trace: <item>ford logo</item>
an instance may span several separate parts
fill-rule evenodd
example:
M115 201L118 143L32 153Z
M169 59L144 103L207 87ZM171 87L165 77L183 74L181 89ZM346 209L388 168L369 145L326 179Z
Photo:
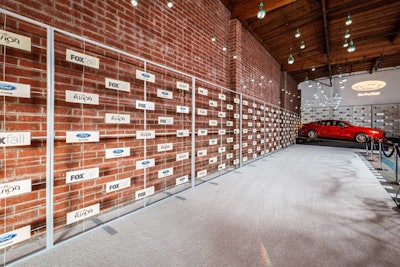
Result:
M142 165L146 165L150 164L150 161L146 160L147 161L143 161L142 164Z
M165 170L161 173L165 174L169 173L169 170Z
M18 88L15 86L10 84L0 83L0 90L15 90Z
M78 138L89 138L91 135L92 134L86 133L80 133L76 135Z
M115 154L120 154L124 152L124 150L122 149L117 149L112 152Z
M2 243L10 240L16 237L18 235L15 233L10 233L12 234L5 235L1 237L0 238L0 243Z
M142 77L146 78L150 78L150 75L147 73L142 73L142 75L141 73Z

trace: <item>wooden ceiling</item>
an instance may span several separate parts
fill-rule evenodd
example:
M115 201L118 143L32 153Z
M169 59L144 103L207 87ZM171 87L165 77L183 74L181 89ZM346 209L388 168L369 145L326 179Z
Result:
M331 77L338 74L366 71L371 73L383 68L400 66L400 0L263 0L264 8L267 12L265 18L260 20L256 17L259 9L260 0L221 0L230 11L232 20L237 18L264 46L281 65L283 71L287 71L299 84L307 77L311 80L323 77ZM347 28L351 35L348 41L352 40L356 48L354 52L350 53L343 46L345 40L344 35ZM288 65L288 59L291 50L295 60L294 64ZM353 23L347 27L345 23L349 14ZM298 28L301 33L300 38L295 38L295 33ZM304 40L305 48L300 50L301 40Z

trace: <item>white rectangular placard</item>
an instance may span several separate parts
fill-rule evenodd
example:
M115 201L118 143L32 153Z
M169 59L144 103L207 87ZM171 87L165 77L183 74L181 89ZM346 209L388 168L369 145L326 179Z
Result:
M75 211L67 213L67 225L71 224L90 217L100 213L100 204L98 203L93 205L92 205Z
M198 89L198 94L206 96L208 96L208 90L204 88L200 87Z
M238 165L240 163L239 159L235 159L233 163L234 165Z
M230 153L226 155L226 159L232 159L233 157L233 153Z
M239 104L240 103L240 99L238 98L234 98L234 103Z
M106 193L112 192L126 188L130 187L131 185L131 180L130 178L127 178L123 179L106 183Z
M244 100L242 101L244 106L248 106L248 101Z
M0 235L0 249L2 249L18 243L28 239L31 237L31 226L29 225L24 227L23 227Z
M174 170L172 166L171 168L168 168L161 170L158 171L158 178L164 178L170 176L174 174Z
M117 80L109 78L105 78L105 88L120 91L130 92L130 83L128 82Z
M178 81L177 81L176 85L177 89L188 91L189 91L190 87L191 86L187 83L182 82Z
M73 143L92 142L99 142L99 132L97 131L67 131L66 134L66 143Z
M239 149L239 144L235 144L233 147L234 151L235 150Z
M105 116L105 123L110 124L129 124L130 122L130 115L128 114L122 114L106 113Z
M216 120L209 120L209 126L217 126L218 125L218 121Z
M189 181L188 175L187 175L180 177L176 179L176 185L179 185L185 183Z
M115 158L126 157L130 156L130 147L119 147L121 148L116 148L106 149L105 158L108 159Z
M137 200L142 199L149 196L153 195L155 192L155 187L153 186L140 190L136 191L135 194L135 199Z
M213 107L217 107L218 105L217 101L209 100L209 106Z
M221 93L218 94L220 95L218 95L220 100L226 100L226 95Z
M165 99L173 99L173 92L172 92L165 90L161 89L157 89L157 97Z
M203 177L207 175L207 170L201 170L197 172L197 178Z
M173 150L173 143L164 143L162 144L158 144L157 147L157 152L161 152Z
M213 164L217 162L218 160L218 158L216 157L211 157L213 158L209 158L209 164Z
M70 62L85 66L90 67L97 69L99 69L99 64L100 62L98 58L81 53L68 49L66 51L66 59L69 63Z
M99 105L99 96L98 94L94 94L81 92L66 90L65 93L65 100L66 102L75 103L85 104L94 105Z
M226 130L224 129L219 129L218 131L218 135L225 135L226 134Z
M226 148L224 147L219 147L218 150L219 153L223 153L226 152Z
M221 118L225 118L226 116L226 112L218 112L218 117Z
M146 101L136 100L136 109L147 110L153 110L151 111L155 110L155 104L154 102L150 102Z
M25 36L10 32L2 30L0 30L0 45L2 45L19 49L31 52L31 38Z
M227 121L226 124L226 126L230 127L233 126L233 121Z
M185 152L183 153L177 154L176 157L176 161L179 161L189 159L189 152Z
M0 147L20 146L26 146L31 145L31 133L29 132L0 132Z
M218 144L218 140L216 139L210 139L209 141L209 145L217 145Z
M174 121L174 118L172 117L158 117L158 124L163 125L172 125Z
M177 106L176 108L176 112L179 113L183 113L188 114L190 110L191 109L187 106Z
M142 71L138 70L136 70L136 79L137 79L150 82L153 83L155 83L155 75Z
M197 114L203 116L207 116L208 112L206 109L204 109L198 108L197 110Z
M16 181L5 183L0 184L0 199L4 198L9 197L17 196L22 194L31 192L32 188L31 183L31 179L28 179L24 180Z
M207 154L207 150L205 149L203 150L198 150L197 155L199 157L206 156Z
M9 96L13 97L30 98L30 85L28 84L15 83L11 82L4 81L0 81L0 96Z
M232 143L233 141L233 137L229 137L228 139L227 137L227 143Z
M87 180L95 179L99 177L99 168L97 167L93 168L87 169L82 170L66 172L66 184L67 184L84 181Z
M142 131L136 131L136 139L154 139L155 137L155 130L146 130Z
M154 167L155 165L155 159L146 159L142 160L136 161L136 168L137 170L144 169L150 167Z
M229 104L227 104L226 108L227 106L227 110L233 110L233 105Z
M222 170L226 168L226 164L224 163L219 165L218 166L218 170Z
M189 130L177 130L176 132L176 136L179 137L188 137L189 135Z
M206 129L199 129L198 132L198 136L206 136L208 134L208 130Z

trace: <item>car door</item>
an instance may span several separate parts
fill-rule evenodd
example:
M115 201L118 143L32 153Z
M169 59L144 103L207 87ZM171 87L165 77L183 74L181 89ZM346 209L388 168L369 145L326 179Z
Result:
M333 121L331 120L327 120L323 122L323 126L321 128L321 132L320 136L323 137L330 138L334 138L336 129L335 129L333 125Z
M350 125L342 121L334 121L333 124L334 125L332 129L332 138L341 139L346 139L351 140L353 138L352 134L351 127Z

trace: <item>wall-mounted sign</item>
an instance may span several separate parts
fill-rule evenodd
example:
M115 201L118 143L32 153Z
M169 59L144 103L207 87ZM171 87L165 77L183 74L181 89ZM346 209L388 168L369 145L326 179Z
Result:
M29 132L0 132L0 147L20 146L26 146L31 145L31 133Z
M153 195L155 192L155 187L153 186L140 190L136 191L135 194L135 199L137 200L142 199L149 196Z
M208 130L206 129L199 129L198 132L198 136L206 136L208 134Z
M257 108L257 104L255 103L254 102L252 106L254 107L252 108Z
M120 148L116 148L106 149L105 158L108 159L115 158L126 157L130 156L130 148L128 147L118 147Z
M243 144L242 142L242 147L245 148L248 146L248 143L244 142Z
M0 45L2 45L19 49L31 52L31 38L25 36L10 32L2 30L0 30Z
M146 101L136 100L136 109L147 110L155 110L155 104L154 102L150 102Z
M234 165L238 165L240 163L239 159L235 159L233 163Z
M155 137L155 130L145 130L143 131L136 131L136 139L141 139L139 140L146 139L154 139Z
M110 124L129 124L130 122L130 115L128 114L120 114L110 113L106 113L105 116L105 123Z
M131 180L130 178L126 178L124 179L118 180L106 183L106 193L112 192L126 188L130 187L131 185Z
M190 109L188 106L177 106L176 108L176 112L179 113L184 113L188 114Z
M75 171L66 172L66 184L67 184L84 181L87 180L95 179L99 177L99 168L97 167L95 168L93 168Z
M180 161L184 160L189 159L189 152L186 152L178 154L176 156L176 161Z
M240 103L240 99L238 98L234 98L234 103L239 104Z
M188 175L187 175L180 177L176 179L176 185L179 185L185 183L189 181Z
M224 129L219 129L218 131L218 135L225 135L226 134L226 130Z
M189 135L189 130L177 130L176 132L176 136L179 137L188 137Z
M233 141L233 137L229 137L228 139L227 137L227 143L232 143Z
M207 116L208 112L206 109L204 109L198 108L197 110L197 114L203 116Z
M230 153L226 155L226 159L232 159L233 157L233 153Z
M244 100L242 101L244 106L248 106L248 101Z
M190 85L187 83L182 82L178 81L177 81L176 85L177 89L188 91L190 90Z
M224 163L219 165L218 166L218 170L222 170L226 168L226 164Z
M200 87L198 89L198 94L206 96L208 96L208 90L204 88Z
M100 204L98 203L93 205L92 205L75 211L67 213L67 225L80 221L100 213Z
M172 166L171 168L168 168L161 170L158 171L158 178L164 178L170 176L174 174L174 170Z
M233 126L233 121L227 121L226 124L226 126L230 127Z
M215 164L218 160L218 158L216 157L211 157L213 158L209 158L209 162L210 166L211 164Z
M146 159L142 160L136 161L136 169L138 170L147 168L152 167L156 166L155 165L155 159Z
M252 148L248 149L248 154L250 154L254 151L251 149Z
M0 236L0 249L2 249L13 245L28 239L31 237L31 226L29 225L24 227L16 229L17 230L10 231L1 235Z
M235 113L234 116L235 119L239 119L240 117L241 116L237 113Z
M174 119L173 117L158 117L158 124L163 125L173 125Z
M265 151L261 151L260 154L262 157L265 153Z
M248 133L248 129L244 128L243 131L244 134L247 134Z
M233 110L233 105L229 104L227 104L227 110Z
M209 120L209 126L217 126L218 125L218 121L216 120Z
M155 83L155 75L142 71L138 70L136 70L136 79L137 79L150 82L153 83Z
M172 92L165 90L161 89L157 89L157 97L167 99L173 99L173 92Z
M253 146L255 146L257 145L257 141L253 141L252 145L253 143Z
M248 127L252 127L253 125L253 123L252 122L248 122Z
M235 144L233 147L234 151L235 150L239 149L239 144Z
M205 150L198 150L197 155L199 157L206 156L207 154L207 149L203 149Z
M69 63L70 62L85 66L90 67L97 69L99 69L99 64L100 62L98 58L81 53L68 49L66 51L66 59Z
M25 179L27 180L16 181L5 183L0 184L0 199L4 198L9 197L17 196L22 194L31 192L31 188L32 188L30 179Z
M226 152L226 148L224 147L219 147L218 149L218 153L222 153Z
M157 147L157 152L161 152L173 150L173 143L164 143L162 144L158 144Z
M109 78L105 78L105 88L110 89L121 91L130 92L130 83L128 82L117 80Z
M197 178L203 177L207 175L207 170L201 170L197 172Z
M243 159L243 162L247 162L248 161L248 157L246 156L247 157L243 157L242 161Z
M218 117L221 118L225 118L226 116L226 112L218 112Z
M9 96L13 97L30 98L30 85L26 84L16 83L4 81L0 81L0 96Z
M263 105L260 105L260 109L263 110L265 109Z
M216 139L210 139L209 141L209 145L217 145L218 144L218 140Z
M246 120L248 119L248 115L244 114L243 114L242 118Z
M66 134L66 143L72 143L91 142L99 142L99 131L67 131Z
M251 114L253 113L253 110L252 109L248 109L248 113Z
M234 129L234 134L239 134L240 132L240 130L238 129Z
M209 100L209 106L213 107L217 107L218 105L217 101Z
M97 94L93 94L81 92L66 90L65 93L65 100L66 102L75 103L86 104L95 105L99 105L99 95Z
M218 95L218 96L220 100L226 100L226 95L221 93Z

